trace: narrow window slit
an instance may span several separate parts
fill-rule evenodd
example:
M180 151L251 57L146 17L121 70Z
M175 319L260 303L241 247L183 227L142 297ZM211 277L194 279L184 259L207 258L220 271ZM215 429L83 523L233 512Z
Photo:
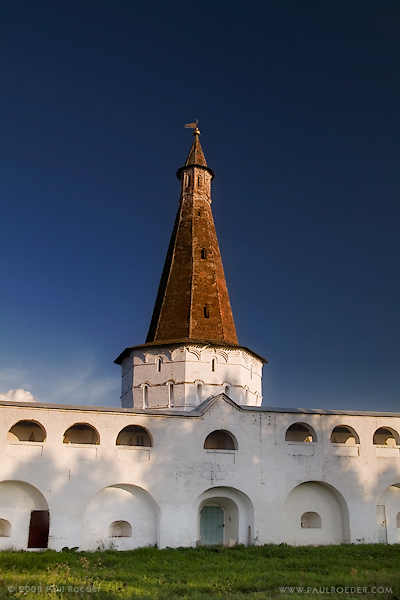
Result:
M204 318L209 318L209 311L207 306L204 306Z
M206 259L207 253L205 248L202 248L201 251L201 257L202 259Z

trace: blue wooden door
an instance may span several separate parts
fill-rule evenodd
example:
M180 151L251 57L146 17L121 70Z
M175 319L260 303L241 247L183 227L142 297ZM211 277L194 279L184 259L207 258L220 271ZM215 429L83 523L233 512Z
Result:
M200 537L202 545L223 545L223 539L224 515L222 508L218 506L204 506L201 511L200 516Z

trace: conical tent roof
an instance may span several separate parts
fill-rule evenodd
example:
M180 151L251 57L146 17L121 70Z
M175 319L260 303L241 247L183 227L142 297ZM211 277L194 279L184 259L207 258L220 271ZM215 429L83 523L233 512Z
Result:
M182 181L180 203L171 238L161 279L146 343L153 342L181 341L190 339L205 340L234 345L238 344L215 227L211 210L210 190L213 173L208 167L199 139L199 133L196 129L193 143L184 167L180 168L177 173Z

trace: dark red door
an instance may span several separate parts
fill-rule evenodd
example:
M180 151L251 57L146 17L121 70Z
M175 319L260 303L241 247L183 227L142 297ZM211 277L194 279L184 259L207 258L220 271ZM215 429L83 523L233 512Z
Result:
M49 523L49 510L31 510L31 515L29 531L28 548L48 548Z

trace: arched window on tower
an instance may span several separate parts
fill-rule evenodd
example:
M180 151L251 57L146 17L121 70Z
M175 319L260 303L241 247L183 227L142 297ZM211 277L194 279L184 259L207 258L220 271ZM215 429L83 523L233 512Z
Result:
M212 372L215 372L216 368L216 360L214 357L211 362L211 368Z
M149 386L147 384L143 384L142 387L142 407L145 408L143 409L148 408L148 390Z
M158 357L156 360L156 362L157 372L161 372L162 366L162 358Z
M167 387L168 385L168 406L169 408L174 407L174 383L172 382L168 382Z
M199 403L201 403L202 399L202 389L203 387L201 383L198 383L196 387L196 391L197 401Z

